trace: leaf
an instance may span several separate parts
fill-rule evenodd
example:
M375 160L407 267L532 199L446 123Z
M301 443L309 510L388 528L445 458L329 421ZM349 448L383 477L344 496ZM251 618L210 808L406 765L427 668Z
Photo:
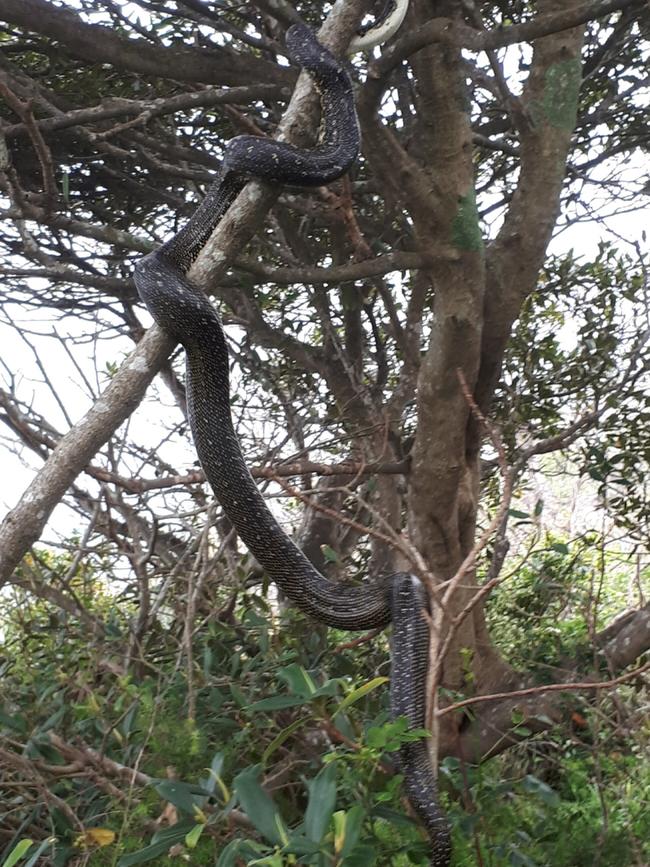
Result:
M326 562L333 563L339 563L339 557L336 551L330 546L326 544L322 544L320 548Z
M414 819L404 814L382 805L379 805L372 810L372 816L382 818L396 825L411 827L415 824Z
M193 819L186 818L169 827L164 827L155 832L151 841L152 844L165 843L170 846L181 841L192 829L197 822Z
M144 863L167 853L173 844L173 842L161 841L142 849L137 852L126 855L120 858L117 867L133 867L133 865Z
M365 741L368 746L374 749L383 749L395 730L396 723L391 722L382 726L371 726L366 733Z
M291 837L287 844L283 850L283 854L313 855L319 852L319 845L306 837L296 833L292 832Z
M509 858L510 864L514 867L538 867L537 862L531 859L516 847L511 847Z
M569 547L564 543L555 542L551 544L550 548L554 551L561 554L568 555L569 553Z
M559 800L558 794L549 786L541 780L532 775L528 775L521 781L521 786L523 790L541 799L546 804L550 806L557 804Z
M230 842L222 851L216 863L215 867L234 867L244 859L248 863L263 851L261 846L250 841L245 841L237 839Z
M50 856L52 867L67 867L69 861L79 855L71 846L63 844L59 840L55 851Z
M523 713L521 709L514 707L511 712L511 721L515 726L522 722L525 718Z
M211 793L199 785L185 783L173 780L159 780L151 783L160 796L171 803L179 809L192 816L194 815L195 807L203 803Z
M357 845L361 832L364 819L366 814L364 808L360 805L354 805L345 814L344 821L342 824L342 836L339 836L340 850L340 857L343 859L354 850ZM369 864L375 862L371 860ZM339 848L335 851L339 852Z
M28 729L26 720L21 714L16 714L11 716L0 710L0 725L7 727L20 734L26 734Z
M530 518L530 513L514 509L509 509L507 514L511 517L521 519Z
M384 676L380 676L374 678L351 692L342 701L334 712L334 717L379 686L387 682L389 678Z
M306 698L313 696L316 691L316 686L312 678L304 668L296 663L293 663L279 670L279 675L287 684L292 694Z
M283 867L284 863L282 855L278 853L276 853L260 859L249 862L249 867L256 864L256 867Z
M336 781L337 768L335 762L329 762L319 773L315 778L308 783L309 799L305 815L305 832L308 838L316 843L320 842L328 829L335 805L337 788Z
M241 689L235 684L231 682L230 687L231 695L236 703L240 708L244 708L248 706L248 701L245 696ZM231 671L231 675L234 676L235 672Z
M248 768L238 774L233 783L233 787L242 807L257 830L270 842L283 845L287 837L287 833L278 808L272 799L262 788L259 781L261 766L256 765Z
M343 682L343 678L333 678L328 680L320 687L318 687L311 697L313 699L324 696L331 697L335 695L339 692L339 685Z
M49 837L41 842L34 852L30 855L29 860L25 863L24 867L35 867L42 854L56 842L56 837Z
M365 742L371 749L382 749L389 752L397 750L402 744L416 741L424 737L430 737L430 732L424 729L409 730L409 721L404 717L397 718L381 726L369 727L365 737Z
M127 737L131 734L134 728L140 707L140 701L134 701L125 715L120 727L121 732Z
M275 826L277 831L279 835L283 846L287 846L289 842L289 835L278 810L278 812L275 817Z
M209 777L201 781L201 785L208 793L213 794L217 783L218 783L223 793L224 785L221 777L221 773L223 769L224 759L223 753L218 750L213 757L210 768L208 770ZM229 795L225 797L228 800Z
M185 839L185 844L189 850L195 848L204 829L206 825L202 823L194 826L192 830L186 834Z
M51 729L57 727L68 710L65 706L62 706L51 715L37 730L39 734L45 733Z
M342 867L367 867L367 865L377 864L377 857L378 853L374 847L365 843L356 847L350 854L346 856L342 862Z
M182 821L171 827L162 829L155 834L150 845L136 852L121 857L116 867L129 867L149 861L162 855L166 855L173 845L184 842L186 836L193 828L195 822L187 821Z
M13 867L18 861L22 859L33 844L32 839L24 839L18 842L2 865L2 867Z
M79 836L80 845L85 846L91 846L102 847L110 845L115 841L116 836L115 832L109 829L98 827L92 827L84 830L83 834Z
M279 710L304 704L308 700L304 697L288 695L286 696L275 696L255 702L246 709L250 712Z
M278 747L282 745L292 733L308 721L306 718L296 720L282 730L267 747L263 753L261 762L264 767L267 764L268 760Z
M215 711L219 711L225 701L225 697L222 691L216 687L212 687L209 691L208 696L208 703L210 708Z

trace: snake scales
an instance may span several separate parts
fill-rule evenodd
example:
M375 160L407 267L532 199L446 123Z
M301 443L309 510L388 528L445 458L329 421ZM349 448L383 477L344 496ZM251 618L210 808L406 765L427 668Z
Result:
M411 730L425 728L425 686L428 663L429 628L424 616L425 592L417 578L401 572L381 582L356 586L332 583L320 574L277 523L260 494L247 468L232 422L229 400L229 368L227 347L220 319L205 295L188 280L185 273L250 175L272 183L304 187L324 185L344 174L357 158L360 140L351 81L346 71L305 25L293 25L286 34L289 56L309 73L320 92L323 129L319 144L313 150L302 150L284 142L239 135L227 144L221 172L187 224L169 242L137 263L134 276L139 294L157 323L186 349L188 412L198 456L215 495L245 544L289 600L310 616L332 627L359 631L392 623L391 716L407 718ZM433 867L447 867L450 856L450 836L447 820L437 804L437 785L424 739L402 745L398 759L409 801L431 836Z

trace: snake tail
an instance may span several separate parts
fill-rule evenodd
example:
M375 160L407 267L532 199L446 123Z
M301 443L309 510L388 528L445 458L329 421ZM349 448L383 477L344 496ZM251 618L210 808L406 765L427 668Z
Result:
M425 589L417 576L402 572L393 577L391 592L392 629L390 702L392 718L406 717L409 731L426 729L426 701L425 690L429 660L430 629L426 615L427 606ZM438 788L425 737L401 745L399 753L399 766L404 778L404 785L409 803L425 827L432 842L431 867L448 867L451 855L451 837L449 823L438 802Z

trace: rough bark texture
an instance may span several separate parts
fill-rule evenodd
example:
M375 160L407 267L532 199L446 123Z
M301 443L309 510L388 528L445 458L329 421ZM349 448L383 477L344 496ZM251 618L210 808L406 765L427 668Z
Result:
M408 505L410 537L438 581L450 580L474 545L480 476L478 457L479 433L461 384L461 378L484 412L488 412L513 324L526 297L534 290L557 214L577 108L583 27L579 26L536 40L531 72L518 111L521 146L521 174L502 228L485 252L475 206L472 135L461 55L453 40L427 46L409 59L418 82L418 110L413 138L418 145L407 154L368 106L363 116L373 167L386 183L401 193L411 216L419 244L435 261L430 273L433 325L420 367L417 392L418 424L412 455ZM493 651L479 605L456 632L444 662L443 681L448 688L464 690L470 677L474 689L483 693L516 679ZM469 573L444 613L448 620L463 609L475 590ZM451 22L446 30L463 34L457 3L435 2L435 17ZM561 0L547 0L539 4L539 15L555 21L572 13ZM412 34L422 33L432 4L415 2L409 23ZM457 749L455 727L449 719L441 749Z

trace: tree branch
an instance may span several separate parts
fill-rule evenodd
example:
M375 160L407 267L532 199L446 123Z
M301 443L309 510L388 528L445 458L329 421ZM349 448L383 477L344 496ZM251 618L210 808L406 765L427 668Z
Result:
M55 116L35 120L35 125L43 132L50 132L132 115L141 116L147 121L154 117L177 112L218 105L241 104L278 97L287 88L272 84L257 84L248 86L234 87L216 90L211 87L154 100L139 100L119 98L108 99L95 106L63 112ZM24 123L7 125L4 131L5 138L11 138L28 132Z
M154 376L168 357L174 344L160 329L154 326L139 343L136 349L114 377L105 392L81 421L64 436L19 501L0 525L0 587L7 581L28 549L39 537L52 511L76 477L88 464L98 449L107 442L115 430L137 407ZM278 193L254 181L247 185L221 221L189 272L189 277L203 287L214 284L225 271L229 262L252 237ZM345 46L358 22L359 14L346 0L337 0L320 34L323 39L336 47ZM308 113L306 104L314 91L306 75L302 75L281 127L281 132L290 135ZM23 0L6 0L11 9L23 9ZM25 0L24 8L36 3L53 9L41 0Z
M607 680L598 679L597 675L575 680L576 670L556 669L557 683L526 686L525 678L514 675L511 679L513 690L476 696L451 704L437 712L442 717L467 707L478 707L469 725L462 728L456 747L467 761L476 761L498 754L513 744L528 737L530 734L519 734L512 718L513 711L517 712L520 725L530 732L537 733L548 729L567 716L566 693L576 690L610 689L640 677L650 669L650 662L646 662L633 670ZM650 603L637 611L629 613L603 630L595 639L609 671L620 671L631 665L650 649Z
M153 44L145 39L123 37L115 30L104 26L86 23L81 17L70 9L55 6L45 0L2 0L0 7L0 19L59 41L70 53L93 63L107 63L116 68L142 74L185 81L230 85L255 85L261 81L272 82L278 85L291 86L295 76L292 71L251 54L239 54L232 50L221 48L213 42L209 51L186 47L179 48Z
M265 281L278 284L288 284L300 282L315 284L350 282L376 276L382 276L394 271L413 270L430 267L432 263L432 257L425 253L399 251L356 262L352 262L342 265L333 265L326 268L303 266L293 268L287 267L271 267L254 260L238 258L235 263L237 267Z
M572 682L549 684L486 695L477 696L457 702L438 711L437 715L442 716L466 707L487 702L500 701L527 696L543 694L551 692L563 692L577 690L594 690L611 688L636 678L650 669L650 661L631 671L616 678L604 681L595 681L587 680Z
M500 374L502 361L513 323L519 314L523 301L534 288L557 217L571 139L574 130L581 76L580 54L583 37L582 30L569 29L536 43L530 75L521 101L524 111L536 111L535 119L521 127L521 167L518 183L499 234L487 251L487 280L481 353L481 365L476 391L477 402L483 411L487 410ZM561 106L561 113L556 117L550 108L538 109L543 104ZM540 9L557 7L555 0L544 0ZM549 12L538 17L556 20L559 13ZM584 3L574 8L584 14ZM563 11L562 17L573 10Z
M378 474L397 475L406 475L408 471L408 460L392 462L372 463L345 462L337 464L331 464L309 461L268 466L251 467L250 471L253 478L266 479L284 478L296 476L315 475L327 477L342 475L365 476ZM202 470L196 470L189 473L151 479L139 479L124 477L99 467L89 466L85 472L98 480L111 483L132 493L143 493L147 491L203 483L207 480Z
M528 42L576 27L589 21L628 8L641 8L644 4L643 0L602 0L595 2L588 1L571 8L536 16L533 20L490 30L479 30L469 26L460 21L447 18L434 18L401 38L394 46L384 52L372 71L372 78L383 78L398 64L431 43L440 43L473 51L489 51L522 42Z

